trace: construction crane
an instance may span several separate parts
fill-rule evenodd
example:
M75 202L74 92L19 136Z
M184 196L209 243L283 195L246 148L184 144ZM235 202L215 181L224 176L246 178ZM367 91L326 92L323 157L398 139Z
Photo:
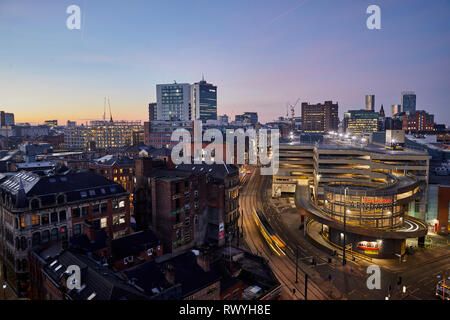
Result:
M113 123L112 112L111 111L110 100L108 97L108 101L110 116L110 123Z
M296 102L293 104L292 105L289 101L287 104L286 113L286 118L289 118L289 114L288 112L290 108L291 112L291 121L294 121L295 113L295 108L300 101L300 98L298 98Z

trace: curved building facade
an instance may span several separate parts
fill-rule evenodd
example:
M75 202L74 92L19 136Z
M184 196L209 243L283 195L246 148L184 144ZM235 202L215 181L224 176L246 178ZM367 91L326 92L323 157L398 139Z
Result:
M287 155L285 159L280 156L280 172L273 179L273 195L276 196L284 190L290 192L295 188L295 200L298 211L322 225L322 236L335 247L340 248L344 246L351 252L378 258L392 258L405 254L406 238L418 238L420 244L427 232L427 228L420 218L425 216L429 156L425 153L413 151L393 151L374 144L356 144L326 140L325 143L310 146L312 157L310 162L305 161L305 146L299 147L298 152L299 159L295 162L295 146L289 145L285 151L280 145L280 155Z

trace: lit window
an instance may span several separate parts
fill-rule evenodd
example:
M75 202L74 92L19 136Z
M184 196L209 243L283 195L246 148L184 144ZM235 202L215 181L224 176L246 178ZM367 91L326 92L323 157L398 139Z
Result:
M38 215L33 215L32 218L32 226L38 226L40 223L40 219Z
M107 227L107 218L103 218L99 221L101 221L100 224L100 226L102 229Z

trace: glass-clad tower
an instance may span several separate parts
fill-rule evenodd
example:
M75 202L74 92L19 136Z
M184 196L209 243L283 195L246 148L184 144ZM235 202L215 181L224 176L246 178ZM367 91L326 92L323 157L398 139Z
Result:
M217 87L209 83L208 84L203 78L200 82L196 83L191 86L191 93L192 101L191 103L193 111L193 120L201 120L202 122L206 122L206 120L217 120Z
M416 110L416 96L415 92L402 92L402 110L403 112L407 112L414 113Z

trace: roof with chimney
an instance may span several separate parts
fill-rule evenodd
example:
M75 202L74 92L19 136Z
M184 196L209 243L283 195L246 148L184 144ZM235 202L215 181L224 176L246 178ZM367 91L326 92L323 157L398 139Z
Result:
M160 241L152 230L144 230L140 231L111 240L111 250L112 260L115 261L133 255L137 255L142 252L160 245Z
M63 290L64 284L69 275L67 271L68 266L75 265L80 267L81 275L81 289L76 289L68 290L65 295L67 299L72 300L144 300L148 297L137 287L128 283L127 280L121 278L113 272L87 256L80 253L73 252L70 250L66 250L53 257L47 257L47 263L43 268L43 272L58 289Z
M215 179L222 180L226 177L230 175L238 175L239 171L238 167L232 164L217 164L215 163L210 165L205 163L200 164L181 164L174 167L179 170L192 172L195 173L199 172L204 172L211 176Z
M107 155L100 158L93 160L92 163L99 166L110 167L115 166L113 165L122 166L134 166L135 161L132 158L124 156Z
M182 297L185 298L200 290L221 280L222 277L218 268L217 262L210 262L210 271L204 271L197 261L197 256L194 252L190 251L172 258L163 262L150 261L132 268L123 272L130 279L134 279L134 282L148 294L154 293L154 288L161 286L169 286L165 277L166 268L169 264L173 268L175 277L175 284L180 284L182 289Z
M89 172L70 173L63 175L57 174L45 176L41 176L35 173L24 171L19 172L5 177L0 183L0 193L5 201L6 195L10 195L15 208L28 208L28 203L32 198L36 197L40 198L42 206L50 206L56 204L56 196L62 194L66 194L66 202L76 202L82 200L95 199L122 195L128 193L122 186L99 175Z

